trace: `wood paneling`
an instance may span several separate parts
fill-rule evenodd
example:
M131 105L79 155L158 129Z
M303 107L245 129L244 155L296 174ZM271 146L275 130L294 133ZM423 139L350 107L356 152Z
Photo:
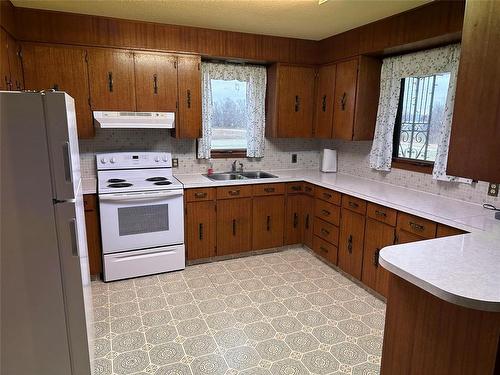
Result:
M431 375L453 374L458 375L481 374L495 374L495 363L497 357L500 333L500 313L495 313L469 309L445 301L392 274L391 273L385 324L381 369L381 375L405 374L414 375L426 374Z
M91 99L91 106L93 110L112 111L132 111L136 109L135 92L134 66L133 53L129 51L125 51L108 49L90 49L88 52L88 62Z
M172 55L144 53L134 53L135 85L135 91L137 111L152 112L177 112L177 57Z
M339 245L338 262L339 267L351 275L360 280L362 275L363 246L364 242L365 216L342 207Z
M491 182L500 182L500 165L499 160L500 138L500 54L498 50L500 43L500 1L488 0L490 1L467 1L461 48L461 54L458 75L447 167L447 174L466 177Z
M217 255L225 255L249 251L252 249L252 198L237 198L235 199L226 199L217 201L217 213L216 217L217 223Z
M102 254L100 230L100 223L97 208L97 197L93 194L88 194L83 197L84 201L85 217L87 243L89 262L90 274L93 276L99 276L102 272Z
M180 138L195 139L201 137L201 73L200 68L201 60L199 56L178 56L178 117L176 121L175 137Z
M79 138L89 138L94 136L94 130L93 119L89 103L90 94L89 89L88 72L86 58L86 50L81 48L41 45L35 44L23 44L23 63L26 89L33 90L54 89L65 91L74 98L76 114L78 134Z
M354 115L356 100L356 94L358 67L358 58L342 62L337 64L337 70L334 94L333 125L333 139L352 140L354 132Z
M336 65L331 64L329 65L322 66L318 69L315 100L314 123L314 138L332 138L332 123L333 119L334 97L336 70Z
M283 246L284 236L285 201L284 195L277 195L275 196L264 196L254 197L253 202L253 224L252 229L253 241L253 249L255 250Z
M186 209L185 224L186 234L185 238L186 242L187 259L192 260L212 257L216 255L216 218L215 201L202 201L198 202L190 202L186 203Z

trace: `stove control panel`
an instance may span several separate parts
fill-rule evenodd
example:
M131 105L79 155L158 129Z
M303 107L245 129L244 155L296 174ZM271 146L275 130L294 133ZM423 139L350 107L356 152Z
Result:
M97 170L121 169L150 168L172 168L172 158L170 153L160 152L118 152L116 153L108 153L96 154L96 158Z

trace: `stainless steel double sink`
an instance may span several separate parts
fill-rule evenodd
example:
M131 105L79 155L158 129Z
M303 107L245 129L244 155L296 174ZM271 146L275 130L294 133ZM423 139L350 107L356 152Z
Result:
M210 179L218 181L235 180L259 179L264 178L276 178L278 177L267 172L261 171L250 171L248 172L230 172L214 173L210 175L207 174L203 175Z

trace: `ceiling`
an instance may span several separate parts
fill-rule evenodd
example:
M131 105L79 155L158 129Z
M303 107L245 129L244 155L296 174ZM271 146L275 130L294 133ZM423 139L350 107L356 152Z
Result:
M146 0L140 1L134 0L11 0L15 6L68 12L154 22L260 34L319 40L348 30L416 7L433 0L330 0L320 5L317 0Z

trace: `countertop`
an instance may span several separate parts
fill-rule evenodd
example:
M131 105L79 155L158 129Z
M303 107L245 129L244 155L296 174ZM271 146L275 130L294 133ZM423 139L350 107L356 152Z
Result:
M500 312L500 221L494 219L494 213L479 205L411 189L349 175L334 173L323 173L316 170L297 169L293 170L272 170L268 171L278 177L259 180L212 181L201 174L175 174L176 178L187 188L299 181L304 181L376 203L470 232L466 234L386 247L380 253L380 264L391 272L442 299L465 307L483 310ZM93 193L90 187L87 193ZM89 181L87 187L92 185ZM93 185L95 190L95 179Z

